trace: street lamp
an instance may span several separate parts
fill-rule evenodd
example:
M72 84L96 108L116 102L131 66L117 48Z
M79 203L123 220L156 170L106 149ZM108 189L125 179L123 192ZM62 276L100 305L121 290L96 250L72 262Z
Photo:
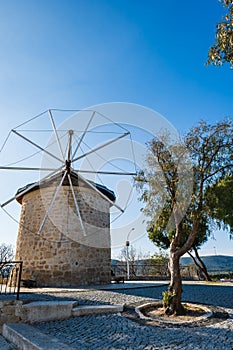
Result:
M132 229L128 232L126 240L126 245L125 243L126 249L126 256L127 272L127 280L131 279L130 278L129 260L129 244L130 246L129 237L130 233L134 230L136 229L134 228L130 228Z

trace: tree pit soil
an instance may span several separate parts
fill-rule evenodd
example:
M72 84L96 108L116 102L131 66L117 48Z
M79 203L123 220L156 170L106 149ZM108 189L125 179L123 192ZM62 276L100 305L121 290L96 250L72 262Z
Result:
M181 304L183 305L185 311L185 315L169 315L165 314L162 304L154 305L145 310L144 309L142 313L146 316L153 319L161 320L169 322L187 322L199 320L201 318L207 315L207 313L210 313L210 310L204 309L201 306L192 304L185 303Z

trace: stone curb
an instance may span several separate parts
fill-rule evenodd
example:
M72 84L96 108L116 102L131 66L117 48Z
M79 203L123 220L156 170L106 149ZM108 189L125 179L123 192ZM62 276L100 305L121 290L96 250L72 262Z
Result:
M38 302L32 302L25 304L21 307L21 317L22 321L30 323L46 321L61 320L73 317L83 316L95 314L111 313L115 313L122 312L124 308L124 305L81 305L79 306L77 301L42 301Z
M26 324L22 324L16 323L18 324L4 324L3 329L3 335L6 339L17 347L17 349L24 350L76 350L72 347L71 346L61 342L61 340L51 336L45 334L41 332L32 326Z
M171 320L161 320L158 318L154 318L147 316L144 315L142 311L147 308L152 307L158 305L158 302L154 302L156 303L147 303L139 306L135 308L135 312L139 315L140 319L155 321L159 321L165 324L169 324L173 323L175 325L191 324L195 322L199 322L204 320L213 316L213 312L207 307L202 305L191 303L185 303L186 305L190 305L199 307L205 311L207 312L203 315L199 317L196 317L195 320L176 321L174 322Z
M80 316L97 314L110 313L114 313L123 312L124 306L124 305L87 305L82 306L79 306L75 308L73 308L72 312L72 316L75 317Z

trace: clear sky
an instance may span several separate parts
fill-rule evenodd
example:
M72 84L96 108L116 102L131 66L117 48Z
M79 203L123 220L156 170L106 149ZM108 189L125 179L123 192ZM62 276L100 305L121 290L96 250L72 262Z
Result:
M214 40L215 26L225 11L217 0L174 1L144 0L25 0L0 0L0 85L1 127L0 144L4 140L9 130L32 116L50 108L79 109L106 102L128 102L143 105L153 109L165 116L182 133L203 118L211 122L215 122L226 116L233 116L233 73L227 66L219 67L205 66L208 49ZM226 235L223 241L220 233L216 241L211 240L202 250L202 254L220 254L233 255L233 242L228 240ZM17 228L10 226L1 215L0 241L15 242ZM153 252L154 247L146 241L145 237L137 243L142 250Z

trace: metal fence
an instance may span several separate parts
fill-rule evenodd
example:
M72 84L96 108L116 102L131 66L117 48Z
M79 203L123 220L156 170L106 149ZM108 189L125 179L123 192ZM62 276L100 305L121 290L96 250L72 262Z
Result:
M210 276L214 279L230 280L233 281L233 271L232 269L230 270L210 270L209 272Z
M149 278L147 279L159 277L164 279L169 278L169 273L168 269L167 264L158 264L143 262L129 262L129 273L130 279L143 278ZM120 261L122 262L118 262L111 265L112 272L115 276L119 276L119 275L127 277L127 265L125 261Z
M130 279L144 279L146 280L161 279L163 280L170 279L170 275L167 262L159 264L141 261L139 262L129 262L129 273ZM190 265L188 266L180 266L181 275L183 279L199 279L198 272L195 266ZM116 276L123 276L127 279L127 265L125 261L119 261L111 264L112 273Z
M135 262L129 261L129 275L131 280L135 280L139 279L146 280L156 280L160 279L163 280L170 279L170 275L167 263L155 264L157 263L149 263L146 261L141 261ZM180 265L181 276L183 280L205 280L203 273L193 264L189 265ZM233 271L231 270L226 271L220 270L213 270L209 269L208 272L210 276L213 280L228 280L233 281ZM124 261L118 261L111 264L112 274L114 276L124 276L125 279L127 279L127 263Z
M16 299L19 300L20 288L23 261L19 261L1 262L0 260L0 294L5 294L7 295L12 294L16 295Z

